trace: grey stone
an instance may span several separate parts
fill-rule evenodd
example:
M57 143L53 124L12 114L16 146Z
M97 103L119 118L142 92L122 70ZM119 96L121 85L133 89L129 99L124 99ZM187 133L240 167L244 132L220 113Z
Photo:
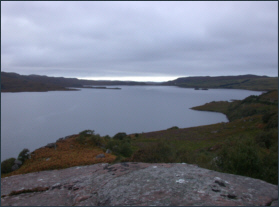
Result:
M63 186L59 183L54 184L51 188L51 189L55 189L56 188L61 189L61 186Z
M219 186L223 187L226 187L225 182L221 180L215 180L215 184L216 182Z
M109 154L113 152L109 149L107 149L106 152L108 154Z
M22 166L22 161L21 161L17 159L14 161L14 164L16 164L20 166L21 164Z
M14 164L12 167L12 171L14 171L18 169L19 169L19 165L18 164Z
M220 192L221 191L219 186L218 186L214 184L212 185L210 185L210 186L212 190L212 191L216 192Z
M105 158L105 155L103 154L99 154L95 157L98 158Z

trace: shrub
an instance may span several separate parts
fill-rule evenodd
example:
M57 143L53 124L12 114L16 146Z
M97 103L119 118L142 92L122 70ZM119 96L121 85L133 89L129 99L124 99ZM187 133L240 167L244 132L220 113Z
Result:
M81 132L80 131L79 135L84 135L82 136L90 135L94 135L94 130L85 130Z
M270 113L268 112L264 114L262 118L263 123L268 123L269 119L274 115L276 114L274 113Z
M258 145L262 147L264 147L268 149L271 147L274 137L273 133L271 132L273 131L269 131L267 132L263 132L256 136L255 140ZM275 138L277 138L276 136Z
M180 129L178 128L180 127L175 126L172 127L167 129L168 130Z
M84 134L80 134L76 139L76 141L80 144L85 144L86 138Z
M85 144L86 138L89 137L95 136L94 134L94 130L85 130L80 132L78 137L76 139L79 144Z
M220 167L223 172L241 175L257 178L261 177L263 166L260 156L259 151L260 153L259 147L251 140L245 140L237 139L235 140L230 140L223 146L221 151L219 152L218 157L217 166Z
M126 142L122 144L119 146L119 153L125 157L130 157L132 155L133 151L130 144Z
M265 163L266 167L263 167L263 172L262 179L273 184L278 185L278 143L276 147L273 147L277 150L275 152L267 154L264 158L263 161Z
M1 173L7 173L12 172L12 166L14 165L14 161L17 159L14 158L11 158L7 159L2 162L1 163Z
M116 146L118 145L118 141L112 139L108 141L106 145L107 150L108 149L112 149L111 150Z
M94 135L91 135L89 138L89 140L93 142L94 145L98 146L102 146L104 141L104 138L103 138L98 134Z
M131 145L128 141L124 141L111 139L111 140L108 141L106 145L106 148L112 150L112 151L114 154L126 157L130 157L132 155L133 151L131 147Z
M273 115L269 118L269 119L265 128L265 129L278 128L278 113L277 113Z
M127 138L127 134L123 132L121 132L117 133L116 135L114 135L113 139L118 140L123 140L126 136Z
M27 150L26 148L22 150L19 154L17 159L21 161L22 161L23 164L25 160L29 159L30 152L28 148Z

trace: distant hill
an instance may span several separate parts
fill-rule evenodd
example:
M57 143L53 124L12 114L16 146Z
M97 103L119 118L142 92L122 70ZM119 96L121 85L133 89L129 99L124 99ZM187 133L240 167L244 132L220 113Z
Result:
M182 77L172 81L165 82L164 85L173 85L181 87L190 88L202 89L203 88L219 88L238 89L257 90L262 91L260 90L267 91L274 90L278 89L278 77L259 76L253 75L240 75L238 76L224 76L212 77L208 76L186 77Z
M104 81L84 80L80 80L76 78L53 77L44 76L36 75L22 75L14 73L1 72L1 92L22 92L27 91L25 92L37 91L41 92L45 91L66 90L74 90L72 89L67 89L67 87L83 88L84 85L145 85L145 82L122 81Z
M1 92L27 92L36 91L40 92L47 91L52 91L75 90L67 87L82 88L87 85L100 85L104 86L115 85L165 85L199 89L216 88L243 89L252 90L267 91L274 90L278 89L278 77L272 77L251 75L229 76L224 76L212 77L208 76L186 77L182 77L175 80L166 82L158 83L139 82L131 81L107 81L85 80L80 80L76 78L52 77L37 75L22 75L14 73L1 72Z

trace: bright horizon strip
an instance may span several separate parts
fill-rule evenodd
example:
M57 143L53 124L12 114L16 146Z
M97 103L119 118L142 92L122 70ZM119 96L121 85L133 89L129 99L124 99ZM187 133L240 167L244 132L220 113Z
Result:
M158 76L154 77L150 76L126 76L124 77L78 77L78 79L89 80L98 80L115 81L129 81L146 82L161 82L170 81L179 78L178 76Z

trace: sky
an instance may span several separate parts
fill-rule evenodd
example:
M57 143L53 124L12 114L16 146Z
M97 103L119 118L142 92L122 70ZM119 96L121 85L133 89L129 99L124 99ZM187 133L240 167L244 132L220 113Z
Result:
M217 1L203 1L199 2L189 1L149 1L116 2L100 1L21 1L1 1L1 71L18 73L24 75L37 74L58 77L73 77L82 79L105 80L168 81L178 77L199 76L216 76L252 74L257 75L278 76L278 1L247 1L241 2Z

